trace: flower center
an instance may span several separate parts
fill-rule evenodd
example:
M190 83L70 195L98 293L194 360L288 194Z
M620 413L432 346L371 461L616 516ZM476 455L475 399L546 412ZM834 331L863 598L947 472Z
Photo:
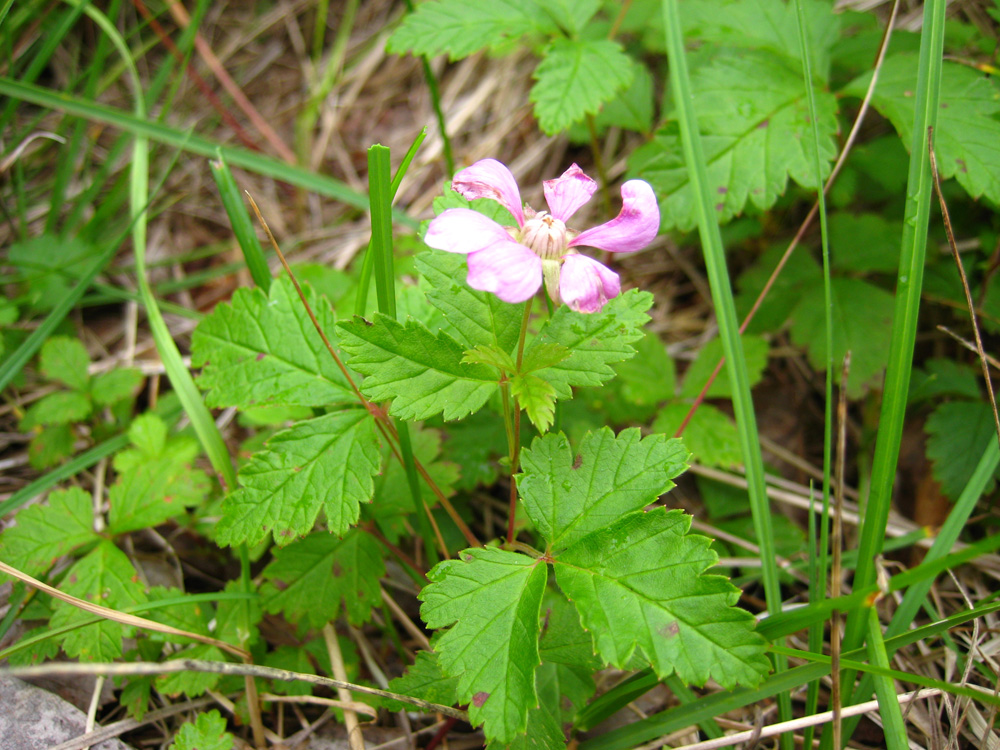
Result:
M544 260L554 260L565 254L568 240L565 223L545 212L540 212L535 217L524 224L521 234L521 242Z

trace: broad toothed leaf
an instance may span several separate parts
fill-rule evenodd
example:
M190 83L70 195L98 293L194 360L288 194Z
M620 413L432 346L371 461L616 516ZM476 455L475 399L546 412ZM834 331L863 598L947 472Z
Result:
M0 536L0 559L17 569L36 577L46 572L58 558L81 546L95 541L99 538L93 530L93 502L91 496L78 487L51 492L46 505L33 505L18 511L16 525L5 530Z
M361 503L370 502L381 460L374 420L366 410L354 409L329 414L299 423L269 438L266 449L256 454L239 471L240 487L227 496L222 505L223 515L216 529L217 539L221 544L232 545L244 542L254 546L271 533L278 545L290 543L295 537L310 532L322 508L330 533L343 534L358 520Z
M391 681L388 690L442 705L455 705L458 701L457 692L458 678L445 675L437 661L438 657L434 652L420 651L416 656L414 664L410 666L402 676ZM409 705L394 701L388 701L385 707L392 711L405 710Z
M168 457L149 460L130 467L121 474L118 480L109 490L109 527L112 533L123 533L154 526L184 513L186 507L198 505L204 500L210 489L209 478L205 473Z
M703 574L718 560L707 537L687 534L692 518L681 512L657 508L648 512L638 511L621 517L618 521L583 538L556 557L554 564L558 584L577 608L584 626L592 633L597 651L609 663L624 668L637 646L661 679L675 672L685 682L703 686L711 678L728 690L738 684L755 686L769 670L764 640L754 630L754 617L736 606L740 591L722 576Z
M428 626L434 628L452 627L440 637L435 647L443 673L459 677L458 699L469 704L470 718L474 724L483 724L487 739L509 743L526 728L528 710L536 704L535 671L538 664L539 611L547 577L547 566L527 556L494 548L464 550L460 560L443 561L428 573L431 583L421 591L421 615Z
M40 356L40 369L47 378L64 384L70 388L78 390L85 390L88 386L90 379L88 373L90 359L85 347L78 339L66 336L54 336L45 341L41 349Z

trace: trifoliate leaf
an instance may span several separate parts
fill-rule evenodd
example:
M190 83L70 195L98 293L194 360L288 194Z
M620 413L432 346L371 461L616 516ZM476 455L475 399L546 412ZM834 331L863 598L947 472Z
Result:
M70 388L78 390L85 390L89 383L89 376L86 370L90 364L90 358L84 346L78 339L65 336L54 336L45 341L40 352L40 370L48 379L62 383Z
M421 699L426 701L449 706L457 703L458 678L446 676L439 666L437 654L426 651L419 651L414 662L402 676L391 681L388 688L389 691ZM406 710L409 705L396 701L386 701L385 706L390 711Z
M575 457L566 437L562 433L537 439L521 454L522 473L516 481L529 517L553 549L563 549L596 530L605 527L625 514L649 505L675 485L671 480L687 468L688 453L681 441L668 438L664 435L651 435L643 439L638 428L625 429L616 437L609 427L585 436Z
M77 391L58 391L47 395L40 399L29 408L18 425L21 430L27 431L43 425L60 425L76 423L83 421L90 415L92 408L90 400L85 393Z
M558 398L570 398L572 394L571 386L597 386L614 377L614 370L608 365L634 357L635 349L629 344L643 337L643 328L649 319L645 312L652 304L652 294L632 289L608 302L601 312L586 315L577 313L564 306L557 309L525 352L525 358L533 357L535 348L556 343L571 350L570 357L534 373L554 386Z
M183 695L189 698L194 698L203 695L206 691L217 687L223 676L217 673L184 671L163 674L156 679L155 684L156 688L160 693L170 696L176 696ZM225 661L223 654L219 648L208 644L197 643L187 648L176 652L169 657L168 661L174 659L193 659L209 661Z
M198 716L194 722L184 723L169 750L231 750L233 743L233 737L226 731L227 725L226 721L217 710L213 709Z
M890 221L879 214L871 213L854 214L846 212L837 212L830 215L828 227L832 266L850 272L894 272L898 269L902 231L902 222Z
M75 435L70 425L61 424L44 427L32 438L28 447L29 464L35 469L44 469L54 465L73 454Z
M313 325L290 281L282 276L271 284L269 297L260 289L238 289L229 303L220 304L195 330L192 339L192 358L194 366L204 368L197 382L206 392L206 401L211 406L295 405L318 406L356 402L356 398ZM334 316L328 302L304 285L303 291L332 346L337 347Z
M342 535L359 519L360 503L370 502L374 488L373 477L378 472L381 459L374 420L366 410L354 409L334 413L299 423L271 437L265 450L255 454L239 471L240 487L228 495L223 502L223 515L216 528L217 542L226 545L245 543L255 545L271 534L278 545L287 544L312 530L320 509L324 512L328 528L333 534Z
M371 322L359 317L339 324L342 348L350 354L349 365L366 376L361 387L363 393L373 401L392 400L390 414L408 420L423 420L440 413L447 420L458 419L478 410L498 387L498 376L493 368L479 364L463 364L464 349L455 339L443 332L434 334L422 324L412 320L405 325L377 312Z
M723 355L722 339L716 338L708 342L701 350L686 372L680 396L694 399L699 394ZM744 335L741 340L751 387L760 382L767 365L769 346L768 342L760 336ZM724 365L705 396L709 398L731 398L731 388L726 365Z
M680 511L655 510L633 512L583 538L556 557L554 564L558 584L577 608L584 626L593 634L597 651L608 662L624 668L637 646L662 679L674 672L685 682L702 685L712 678L728 690L737 684L756 685L769 670L764 639L754 632L754 616L736 606L741 592L722 576L704 575L704 571L715 564L718 556L710 549L711 539L687 534L692 518Z
M195 506L203 502L210 489L210 480L204 472L168 458L160 458L139 463L122 473L118 480L109 490L110 511L109 516L109 528L116 534L155 526L169 519L183 514L187 507Z
M422 618L431 629L452 626L436 643L439 663L445 674L458 677L458 700L469 704L470 718L474 724L483 724L487 739L509 743L526 728L528 710L536 704L535 671L538 664L539 611L547 577L546 566L524 555L492 548L479 548L463 551L460 560L443 561L427 574L432 583L420 592Z
M685 446L691 453L694 460L703 465L729 467L743 463L743 458L736 426L732 419L711 404L701 403L684 430L682 437ZM653 430L668 435L674 435L691 408L689 403L678 402L669 404L662 408L653 425Z
M616 93L629 85L634 77L634 63L618 43L605 39L573 39L559 38L545 51L543 59L533 74L535 81L528 98L535 104L535 113L541 130L548 135L553 135L567 128L588 114L596 114L604 103L611 100Z
M927 420L925 427L928 436L926 448L927 455L933 463L933 475L949 498L956 500L961 494L978 465L989 442L997 439L993 414L989 404L983 401L953 401L939 405ZM984 490L984 495L990 493L995 485L995 479L991 479Z
M961 396L975 400L980 398L981 394L978 383L979 373L968 365L946 358L928 359L922 368L915 368L911 376L910 387L907 403L911 404L939 396Z
M465 283L466 259L462 255L438 251L430 251L416 256L416 267L427 283L426 298L440 311L452 329L453 336L468 349L479 345L494 346L505 352L511 352L518 341L524 304L508 304L490 293L474 290ZM514 225L513 219L500 202L489 200L478 200L470 203L476 207L495 206L507 214L507 221ZM471 204L453 192L466 206Z
M144 376L137 368L120 368L96 375L93 379L90 392L96 404L108 406L133 397L143 382Z
M550 19L534 0L498 0L486 3L470 3L465 0L435 0L422 3L406 16L387 42L387 51L395 54L408 53L431 57L447 53L452 61L463 58L481 49L509 40L514 40L526 34L552 29Z
M339 539L331 534L317 532L276 551L273 559L261 574L265 581L260 592L263 607L271 614L282 613L291 622L304 622L315 629L339 617L342 602L351 623L361 625L370 619L371 609L381 601L379 579L386 574L380 547L370 535L354 529Z
M517 400L520 408L524 409L532 423L538 429L539 433L546 433L554 421L556 394L555 389L551 384L537 376L529 374L515 376L510 380L511 393Z
M994 204L1000 201L1000 119L1000 96L994 82L970 66L956 62L944 61L941 72L940 103L933 138L938 167L942 179L955 177L973 199L984 195ZM911 146L914 117L914 97L918 67L916 55L898 54L886 58L879 72L878 84L872 100L873 106L894 125L907 149ZM842 92L862 98L871 80L869 72L852 82Z
M764 51L723 51L713 55L712 62L692 74L693 108L697 113L703 140L709 184L717 199L715 209L718 220L723 223L745 211L748 201L759 210L769 209L786 190L789 178L806 188L816 187L814 141L801 71L778 55ZM630 169L653 186L661 202L661 231L672 228L688 231L696 225L695 207L676 121L671 121L657 132L653 141L635 151L630 160ZM828 91L816 90L822 180L829 174L830 162L836 155L837 101Z
M67 572L60 589L67 594L114 609L121 609L145 602L146 597L136 571L126 555L108 540L102 540L95 549L75 563ZM104 619L98 622L69 631L62 642L62 648L68 656L84 661L105 662L114 661L122 656L122 640L132 630L110 620ZM93 615L67 603L59 602L49 624L54 629L92 619Z
M80 488L74 487L64 490L57 490L50 494L46 505L33 505L20 510L16 517L16 525L8 528L0 535L0 558L10 565L36 578L46 572L58 558L82 546L99 539L93 530L92 497Z
M842 369L841 364L846 351L852 352L847 392L850 398L860 398L868 388L877 386L886 363L892 329L894 298L891 293L859 279L836 277L831 280L833 324L834 328L833 359L836 379L839 383ZM804 291L802 298L792 314L791 339L797 345L807 348L810 363L818 370L823 370L826 360L824 298L822 286L818 284Z

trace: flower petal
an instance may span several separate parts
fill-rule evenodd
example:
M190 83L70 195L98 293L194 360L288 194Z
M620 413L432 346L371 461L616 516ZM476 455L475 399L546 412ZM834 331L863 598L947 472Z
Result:
M654 193L649 184L641 180L630 180L622 185L623 208L616 218L600 226L585 231L569 242L569 247L588 246L612 252L635 252L647 246L655 237L659 229L660 219L659 207Z
M496 222L473 210L464 208L454 208L445 211L431 221L423 241L430 247L455 253L467 254L479 251L498 242L510 242L511 238L505 229Z
M597 182L587 176L575 163L557 179L543 182L544 194L552 216L565 222L584 204L589 200L597 188Z
M503 301L511 303L519 303L531 298L538 290L542 282L542 260L527 248L510 240L493 245L468 256L468 269L467 282L472 288L493 293Z
M508 209L517 222L519 227L523 226L524 220L521 200L517 184L510 170L502 163L493 159L483 159L454 175L451 188L467 199L487 198L498 201Z
M618 275L599 262L583 255L572 254L565 257L561 272L559 289L561 300L576 312L591 313L600 311L609 299L616 297L620 292L620 283Z

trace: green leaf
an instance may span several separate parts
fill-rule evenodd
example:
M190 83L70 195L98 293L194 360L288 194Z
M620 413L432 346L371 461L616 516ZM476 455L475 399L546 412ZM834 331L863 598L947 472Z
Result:
M505 303L493 294L472 289L465 283L466 259L462 255L438 251L429 251L416 256L416 268L427 283L426 298L441 312L451 328L450 332L467 350L478 345L494 346L505 352L511 353L518 341L524 305ZM488 208L497 207L507 216L500 221L513 226L515 222L501 203L491 200L467 201L456 193L449 191L445 193L456 196L462 204L458 207Z
M110 541L102 540L97 547L70 568L60 588L64 593L114 609L123 609L147 601L142 586L138 581L138 574L126 555ZM70 631L63 639L62 648L68 656L84 661L99 662L114 661L122 656L122 641L132 630L110 620L101 621ZM49 624L54 629L91 619L93 615L69 604L58 601Z
M458 678L445 675L438 664L437 654L426 651L417 652L415 661L402 676L391 681L388 688L389 691L421 699L426 701L449 706L458 704ZM389 711L407 710L408 705L395 701L386 701L385 706Z
M458 465L460 470L459 479L454 483L457 489L471 490L480 485L490 485L496 481L499 472L496 459L507 454L507 447L502 427L498 417L490 412L484 411L449 426L442 448L444 458Z
M898 270L902 227L900 222L886 220L882 215L873 213L854 214L845 212L835 212L829 218L828 230L832 264L836 268L850 272L881 272L894 273Z
M543 59L532 76L536 81L528 98L533 102L540 129L548 135L554 135L580 120L587 114L596 114L602 105L631 83L634 75L634 64L618 43L605 39L572 39L559 38L545 51Z
M545 12L570 36L574 37L578 35L600 8L601 4L600 0L548 0L544 5Z
M264 657L263 664L270 667L308 674L315 674L316 670L306 649L291 645L283 645L270 652ZM312 685L301 681L286 682L279 680L269 680L269 691L280 695L303 696L312 694Z
M754 617L736 606L741 592L722 576L703 574L718 561L708 538L687 534L692 518L680 511L660 507L648 512L638 511L619 518L616 522L583 538L556 558L554 564L557 582L579 611L582 623L594 636L597 652L610 663L624 668L637 646L661 679L675 673L684 681L702 686L712 678L728 690L738 684L755 685L770 671L763 638L754 632Z
M48 379L62 383L70 388L78 390L85 390L89 383L89 376L86 371L90 364L90 358L84 346L78 339L65 336L53 336L43 344L40 354L40 370Z
M743 459L737 429L732 419L711 404L702 403L688 424L682 436L684 444L698 463L710 466L731 467L742 463ZM663 407L653 425L653 431L670 435L674 435L690 409L690 403L676 402Z
M524 555L492 548L478 548L464 551L460 559L441 562L427 574L431 583L420 592L422 618L430 628L442 628L453 625L436 643L439 663L444 673L458 678L458 699L469 704L470 718L474 724L483 724L487 739L508 743L526 729L528 709L536 704L535 671L538 664L539 613L547 576L547 566Z
M975 400L981 397L979 386L979 373L971 367L948 358L936 358L926 360L923 368L915 368L911 378L909 395L907 400L910 404L940 396L961 396Z
M204 635L210 635L210 623L214 616L214 608L206 603L194 601L183 601L166 606L161 606L151 610L144 615L148 618L175 628ZM149 602L159 602L171 599L185 599L184 593L181 589L158 586L150 589L147 594ZM151 640L159 640L171 643L194 644L199 642L187 637L164 633L148 632L147 637Z
M604 428L583 438L575 457L566 436L560 433L536 439L521 455L522 473L516 481L527 512L536 528L547 540L551 549L563 549L592 532L606 526L627 513L647 506L675 485L671 480L687 468L688 453L680 440L668 439L666 435L651 435L643 439L637 427L624 430L616 437L610 428Z
M183 695L189 698L194 698L203 695L206 691L217 687L223 676L217 673L185 671L169 673L158 676L155 682L156 689L162 694L170 696L178 696ZM225 661L223 654L219 648L208 644L197 643L187 648L173 653L168 660L177 659L193 659L211 661Z
M20 269L27 284L30 306L40 310L48 310L56 306L59 301L68 295L71 289L94 261L98 248L74 236L64 237L46 234L10 245L8 255L9 262Z
M479 345L466 351L462 359L462 363L469 364L482 364L495 367L503 373L512 373L516 371L516 365L510 354L492 345Z
M955 401L942 404L929 416L925 425L927 435L926 454L933 464L933 475L947 496L956 501L976 469L983 452L990 441L997 441L997 435L991 406L983 401ZM988 496L995 486L995 477L988 482L983 494Z
M747 329L748 333L756 334L771 333L783 327L806 289L812 289L822 282L821 268L809 253L800 251L792 254L778 276ZM766 251L757 262L741 275L738 282L739 292L734 300L741 320L748 314L785 250L785 246L774 246Z
M446 420L458 419L478 410L498 388L498 376L492 368L479 364L463 364L464 349L455 339L443 332L434 334L421 323L410 320L405 325L377 312L371 322L359 317L337 324L342 336L341 347L350 354L349 365L366 376L361 391L374 402L392 400L390 414L408 420L422 420L441 413Z
M892 328L891 324L894 306L893 294L859 279L837 277L831 280L834 334L833 350L836 378L839 383L843 357L848 350L852 353L847 392L851 398L860 398L868 388L880 384L879 376L886 364ZM807 349L810 362L818 371L824 369L826 360L824 299L821 286L817 285L803 291L803 296L792 314L791 338L794 343Z
M985 196L994 204L1000 202L1000 119L1000 97L995 83L972 67L955 62L945 61L942 66L940 102L933 140L941 179L955 177L973 199ZM872 104L884 116L890 120L906 146L911 143L914 118L913 93L916 85L917 59L916 55L898 54L886 58L881 69ZM842 93L858 97L864 96L871 77L869 72L850 83Z
M686 372L680 395L684 398L696 398L723 355L722 341L718 337L708 342L701 350ZM769 346L768 342L760 336L744 335L741 340L751 387L761 381L767 365ZM732 398L729 378L725 364L706 394L707 398Z
M70 425L55 425L45 427L31 439L28 447L29 463L34 469L44 469L54 465L73 454L75 439L75 435Z
M126 708L129 717L141 722L148 709L152 688L156 676L148 675L146 676L130 677L122 690L119 700L122 706Z
M559 307L527 348L524 355L526 359L534 357L536 349L556 343L571 350L570 356L556 364L535 372L538 376L552 384L559 398L570 398L572 394L571 386L597 386L614 377L614 371L609 365L634 357L635 350L630 344L644 336L643 328L650 318L645 313L654 301L651 294L633 289L611 300L600 312L586 315L574 312L565 306Z
M263 618L263 611L259 598L249 599L220 599L216 609L216 622L215 635L219 639L232 644L246 647L259 641L259 631L256 626ZM230 580L224 588L223 592L245 594L244 583L239 580Z
M122 473L118 480L109 490L109 528L113 533L118 534L154 526L184 513L186 507L196 506L204 501L210 489L210 480L204 472L169 458L160 458L139 463Z
M134 396L143 383L144 375L136 368L120 368L96 375L93 380L90 391L95 403L105 406L109 406Z
M548 28L547 17L534 0L497 0L487 3L469 3L464 0L434 0L420 4L406 16L387 42L387 51L396 54L407 52L415 55L431 57L447 53L452 61L463 58L481 49Z
M556 343L537 343L524 354L520 370L522 374L554 366L569 358L572 354L571 350L566 347Z
M246 543L253 546L272 534L277 544L284 545L311 531L322 507L330 532L342 535L359 519L360 503L370 502L374 488L373 477L378 472L381 460L374 420L366 410L354 409L334 413L299 423L271 437L265 450L255 454L239 471L240 487L228 495L223 502L223 515L216 528L217 542L227 545Z
M152 460L167 459L177 464L191 464L201 452L197 440L187 434L168 437L168 428L165 422L157 415L151 412L146 412L136 417L129 427L128 436L133 446L118 453L114 458L113 465L116 471L123 474L138 465Z
M195 330L192 339L192 358L194 366L204 367L198 383L206 392L206 402L211 406L293 405L318 406L356 402L356 398L312 324L290 281L282 276L271 284L269 297L258 288L237 290L230 303L220 304ZM336 347L334 315L329 303L304 285L303 291L331 344Z
M511 392L518 401L520 408L524 409L532 423L538 429L539 433L546 433L554 421L556 395L555 388L549 383L539 377L530 374L513 376L510 381Z
M200 714L195 721L183 724L171 746L171 750L231 750L233 743L233 737L226 732L227 724L218 711L213 709L205 713Z
M18 425L21 430L27 431L43 425L60 425L76 423L83 421L90 415L92 408L90 400L86 394L75 391L59 391L43 397L29 408Z
M57 559L82 546L99 539L93 530L92 497L80 488L73 487L68 489L54 491L50 494L46 505L32 505L24 508L18 512L16 525L8 528L0 535L0 556L7 564L35 577L42 575L54 564Z
M692 74L693 108L697 113L704 146L709 184L718 199L715 207L718 220L724 223L745 210L748 202L757 209L768 210L786 190L789 178L806 188L816 188L812 132L801 73L779 56L767 51L722 51L713 55L711 63ZM695 208L676 121L671 121L657 132L653 141L632 153L630 168L654 187L661 201L661 231L674 228L689 232L696 224ZM816 103L819 118L822 180L829 174L830 162L836 155L837 101L828 91L816 91Z
M623 91L605 104L594 119L594 127L599 136L604 134L608 128L617 127L638 132L647 135L651 135L654 115L654 85L653 76L645 66L633 63L634 76L631 84ZM575 143L590 143L590 134L588 127L582 123L577 123L569 129L569 137Z
M565 738L557 716L558 706L547 701L540 691L540 704L531 708L528 714L526 731L509 742L489 741L485 750L565 750L566 746ZM539 691L548 686L543 677L546 664L539 668L538 687Z
M338 618L342 602L352 624L361 625L371 618L371 609L381 601L379 579L386 574L379 544L369 535L354 529L339 539L331 534L317 532L276 551L273 559L261 574L265 582L260 591L262 606L271 614L281 613L292 623L303 621L311 627L318 628Z

